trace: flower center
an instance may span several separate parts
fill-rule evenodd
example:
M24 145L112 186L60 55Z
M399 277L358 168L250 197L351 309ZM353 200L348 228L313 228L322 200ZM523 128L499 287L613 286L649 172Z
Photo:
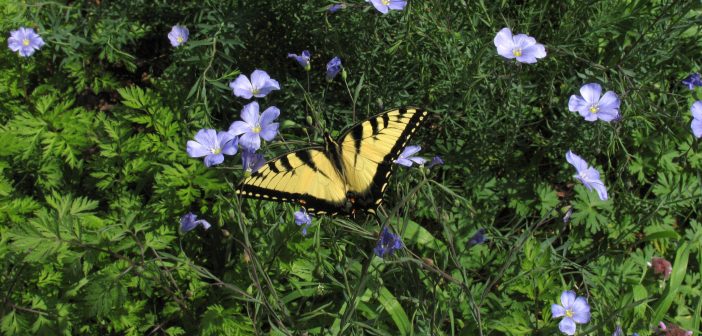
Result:
M515 57L519 57L522 56L522 49L520 48L517 48L513 49L513 54Z
M261 91L257 88L253 88L252 90L252 94L255 95L256 95Z
M22 44L25 46L29 46L30 44L30 40L28 39L24 39L23 41L22 39Z
M589 111L592 113L597 113L599 110L599 106L596 104L595 104L593 105L589 108Z
M254 129L252 129L254 133L260 133L262 130L262 128L260 124L256 124L253 128Z
M572 310L566 310L565 315L568 317L572 318L573 316L574 315Z
M390 0L383 0L381 1L383 5L387 5L386 6L390 4Z
M176 39L178 43L182 43L183 41L183 37L180 36L179 35Z
M218 148L212 148L209 150L213 153L211 154L219 154L223 151L221 149L217 147Z

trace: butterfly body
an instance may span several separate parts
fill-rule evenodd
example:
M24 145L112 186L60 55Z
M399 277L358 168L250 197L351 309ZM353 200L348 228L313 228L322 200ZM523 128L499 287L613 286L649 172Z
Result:
M310 213L335 215L339 214L354 215L360 212L373 213L382 202L382 197L393 169L393 162L400 154L418 128L426 118L428 112L417 108L401 108L384 112L353 125L336 139L326 133L324 146L306 148L287 153L269 161L239 184L236 193L244 197L300 204Z

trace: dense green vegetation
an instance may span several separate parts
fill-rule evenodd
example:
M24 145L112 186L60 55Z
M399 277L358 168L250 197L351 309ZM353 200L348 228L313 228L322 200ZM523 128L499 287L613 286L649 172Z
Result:
M663 321L672 336L676 325L697 335L702 329L702 147L691 131L691 107L702 91L688 88L681 80L700 69L702 6L694 1L539 2L410 0L405 8L382 15L369 3L357 0L330 14L328 1L98 1L0 1L0 29L6 40L20 27L33 28L46 43L27 58L4 46L0 48L0 331L3 335L411 335L558 335L561 317L552 317L552 304L561 304L561 292L571 290L586 299L592 313L589 322L577 325L577 335L611 335L620 324L625 334L654 335ZM378 216L314 216L305 236L292 215L300 206L236 198L234 190L244 175L240 152L211 167L186 153L186 144L201 129L227 130L250 100L235 96L228 83L257 69L265 70L281 87L258 100L262 110L273 105L280 109L278 135L258 150L267 158L320 142L325 129L336 135L356 120L399 106L420 106L432 113L411 143L421 145L423 158L442 157L445 165L396 169ZM568 108L569 100L586 83L597 83L620 98L619 119L590 122ZM545 46L547 55L531 65L499 56L493 40L503 27L529 35ZM598 171L609 196L605 201L575 178L576 169L565 160L570 149ZM381 259L372 252L386 223L403 238L404 248ZM179 233L180 217L190 211L213 226ZM176 48L166 38L174 24L188 27L190 37ZM338 55L345 75L326 81L326 63ZM657 256L673 263L667 275L647 266ZM310 72L287 55L298 54L310 50ZM482 227L486 241L470 241Z

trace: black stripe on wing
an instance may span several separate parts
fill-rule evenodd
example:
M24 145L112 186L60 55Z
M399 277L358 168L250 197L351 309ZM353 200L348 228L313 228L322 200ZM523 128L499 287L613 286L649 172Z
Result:
M416 111L408 122L406 127L398 138L392 148L377 167L368 191L361 195L355 195L354 208L365 211L374 210L382 201L382 197L395 166L394 162L399 156L417 130L424 122L427 118L428 112L420 108L409 107ZM408 108L399 108L401 109L387 111L381 114L371 117L370 120L374 120L379 117L383 120L383 128L387 128L392 122L396 122L402 119L404 115L408 113ZM344 137L350 134L358 151L363 139L362 125L365 121L353 126L339 137L339 142L343 141ZM389 114L398 110L397 120L390 120ZM377 130L377 124L370 123L374 134L382 132L382 130Z
M288 157L291 155L300 160L305 167L326 178L333 182L334 176L320 170L314 162L310 152L315 151L323 152L323 148L311 147L284 154L269 161L258 171L252 174L239 183L236 190L237 194L243 197L286 203L295 203L304 207L309 213L316 214L327 214L334 215L345 211L346 200L340 200L339 202L318 198L304 192L306 187L305 181L298 180L302 178L296 173L296 169L303 166L293 167ZM271 173L273 175L283 175L280 179L287 179L286 183L290 183L294 182L300 186L300 192L292 192L253 185L260 179L272 181L276 176L270 177ZM343 188L343 182L337 178L339 184L339 188ZM324 156L329 159L325 152Z

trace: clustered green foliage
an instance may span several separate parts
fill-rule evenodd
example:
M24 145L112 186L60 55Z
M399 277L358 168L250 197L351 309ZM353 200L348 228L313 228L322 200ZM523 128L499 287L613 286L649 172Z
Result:
M578 327L579 334L610 335L618 323L629 334L649 335L659 321L671 322L698 333L702 327L702 221L702 149L690 132L690 106L700 91L689 91L679 80L700 69L702 7L695 1L540 2L486 1L410 1L405 10L382 15L361 0L334 14L326 13L326 1L97 1L1 3L0 31L5 38L19 26L34 27L47 44L30 58L22 58L0 45L0 333L7 335L238 335L261 334L288 335L367 334L390 335L551 335L559 331L549 309L563 290L574 290L589 300L592 321ZM447 163L435 169L400 169L393 177L381 217L402 234L406 249L385 260L372 256L380 225L376 218L315 218L306 238L292 220L293 205L236 199L232 190L243 175L238 155L211 169L185 154L185 143L201 128L227 129L247 101L233 97L227 85L240 72L248 74L255 69L264 69L282 85L264 101L282 109L280 136L262 149L268 158L321 139L319 132L308 132L307 115L337 132L351 123L352 111L361 117L402 105L423 106L434 113L417 140L425 155L440 154ZM568 97L590 81L616 92L622 100L621 121L589 123L567 109ZM533 36L547 47L548 56L535 64L520 64L498 57L491 40L502 26ZM564 161L569 148L599 169L611 197L604 202L571 177L575 170ZM214 226L179 235L178 218L190 210ZM348 74L347 81L324 81L324 64L338 54ZM654 276L646 263L657 255L674 263L669 280ZM175 23L190 28L190 41L173 49L165 36ZM308 49L312 54L312 71L308 74L285 55ZM471 247L466 243L478 228L486 228L488 242ZM561 219L569 208L574 211L568 223Z

